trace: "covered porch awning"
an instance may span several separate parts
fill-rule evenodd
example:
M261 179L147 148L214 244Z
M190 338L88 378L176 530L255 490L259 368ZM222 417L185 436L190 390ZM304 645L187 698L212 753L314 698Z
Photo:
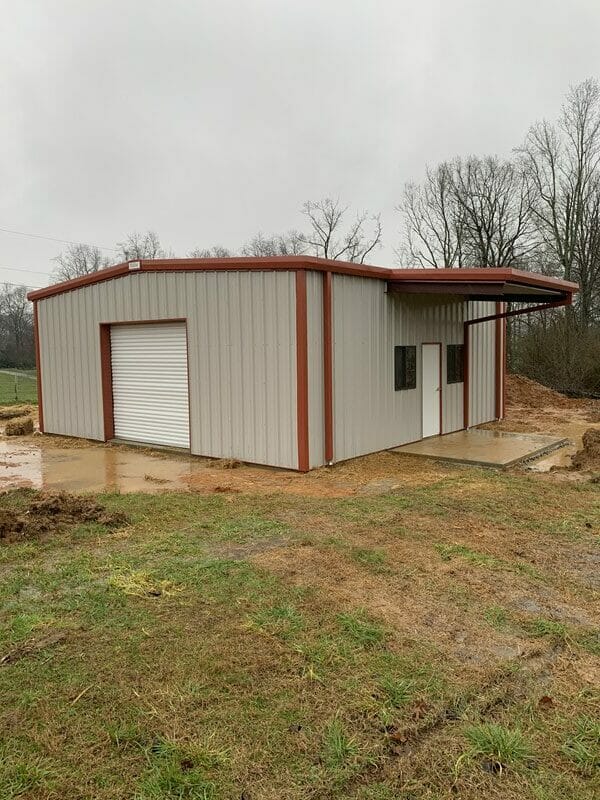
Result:
M577 284L544 275L507 268L457 269L416 269L394 270L392 279L387 281L387 289L389 293L412 294L433 294L456 295L469 299L501 302L570 304L574 293L578 290Z

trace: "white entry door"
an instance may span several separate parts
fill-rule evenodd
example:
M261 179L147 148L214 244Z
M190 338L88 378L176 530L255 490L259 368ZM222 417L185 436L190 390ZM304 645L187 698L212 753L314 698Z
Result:
M437 344L422 344L422 438L441 434L441 421L440 417L441 399L441 384L440 380L441 370L441 346Z
M111 326L111 348L114 432L115 437L126 440L185 448L190 448L187 349L186 327L184 322L120 325Z

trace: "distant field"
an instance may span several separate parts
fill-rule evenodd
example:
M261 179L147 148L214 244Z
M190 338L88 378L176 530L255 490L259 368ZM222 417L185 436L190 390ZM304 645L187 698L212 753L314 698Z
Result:
M0 405L10 405L16 403L30 403L37 404L37 389L36 374L35 370L18 370L7 368L5 369L0 369Z

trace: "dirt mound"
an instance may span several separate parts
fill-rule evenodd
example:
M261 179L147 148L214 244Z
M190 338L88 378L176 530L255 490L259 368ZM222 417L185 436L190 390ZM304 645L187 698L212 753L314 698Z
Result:
M30 417L20 417L8 421L6 425L5 432L7 436L18 436L27 435L33 433L34 428L33 419Z
M587 405L589 401L581 400L568 397L524 376L513 374L508 374L506 380L506 394L507 404L509 408L516 406L537 409L542 407L575 408Z
M600 423L600 403L597 403L588 413L585 417L585 421L593 423Z
M230 458L225 458L216 460L210 465L216 468L229 470L238 468L243 466L243 462L236 459Z
M583 445L582 449L576 452L572 458L572 468L580 470L600 470L600 429L590 428L583 435L582 439Z
M90 498L63 493L48 495L32 500L24 510L17 510L10 508L0 508L0 540L11 542L16 540L36 538L43 534L56 532L80 523L95 523L111 527L121 527L127 523L127 516L119 512L110 512Z
M23 417L34 413L35 408L29 405L22 405L18 406L12 406L0 407L0 420L10 420L19 417Z

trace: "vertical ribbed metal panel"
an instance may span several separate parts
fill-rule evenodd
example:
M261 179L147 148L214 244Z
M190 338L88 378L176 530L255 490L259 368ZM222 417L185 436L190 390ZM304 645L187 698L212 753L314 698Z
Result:
M469 370L470 378L469 423L472 427L495 419L495 370L496 364L495 341L495 322L491 321L470 326L470 359ZM495 302L478 301L470 303L469 318L474 319L490 315L495 313Z
M39 301L38 308L45 427L48 432L102 440L103 424L99 340L99 323L181 318L187 318L189 356L191 447L193 454L237 458L253 462L297 468L295 298L294 272L223 272L147 273L141 272L96 284Z
M323 287L324 273L309 271L307 275L308 380L309 404L309 464L311 468L322 466L325 462L324 400L324 365L323 322Z
M447 385L446 345L463 343L463 324L468 305L457 297L387 294L385 282L373 279L333 275L334 356L334 456L337 461L417 440L422 437L421 344L425 342L442 342L442 428L444 434L463 427L463 383ZM493 364L480 369L489 352L489 341L486 335L477 337L476 379L471 383L472 396L477 398L477 413L479 417L485 416L493 393ZM394 345L415 345L417 349L417 389L394 392Z
M111 328L111 356L114 422L114 437L127 440L186 448L190 446L186 328L185 323L151 323L131 325L118 325Z

